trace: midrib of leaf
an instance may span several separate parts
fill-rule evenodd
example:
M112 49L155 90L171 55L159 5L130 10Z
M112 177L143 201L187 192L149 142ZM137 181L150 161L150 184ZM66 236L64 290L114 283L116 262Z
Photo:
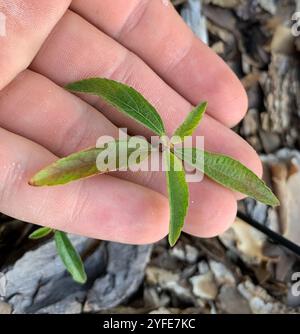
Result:
M134 108L118 98L116 98L112 95L109 96L112 97L115 99L116 99L128 108L135 112L144 119L144 120L152 125L155 130L156 128L157 134L161 135L165 134L161 132L160 129L158 129L156 125L143 114L138 107L136 101L127 93L129 92L125 92L126 94L127 95L133 100L137 107L137 108L138 109L134 109ZM111 103L113 106L119 109L120 108L116 105L112 103ZM145 126L145 124L144 123L140 121L139 123ZM104 97L103 100L106 100L107 104L109 102ZM132 118L133 118L132 116L128 115L129 116ZM137 110L139 111L137 112L136 110ZM158 120L158 118L155 119Z
M136 101L125 89L126 88L122 88L122 89L125 93L133 102L135 104L138 111L138 112L143 119L147 121L156 128L157 132L162 134L161 135L165 134L163 133L165 132L161 133L161 132L151 120L147 119L143 113L141 112L139 107ZM162 123L160 118L157 113L154 113L153 115L158 123ZM150 103L148 107L155 109ZM129 88L136 94L132 87Z

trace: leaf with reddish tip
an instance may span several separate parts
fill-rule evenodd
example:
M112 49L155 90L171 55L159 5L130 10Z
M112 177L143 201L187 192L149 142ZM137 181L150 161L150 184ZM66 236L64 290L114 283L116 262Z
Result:
M139 148L129 144L129 142L124 140L125 141L115 141L107 143L104 148L91 148L70 155L64 158L58 160L52 164L38 172L29 182L30 185L37 186L49 186L65 184L73 181L91 176L121 169L129 167L129 165L134 164L130 159L131 154L138 151L139 155L139 160L134 163L138 163L147 158L150 153L150 145L144 140ZM104 159L110 157L106 163Z

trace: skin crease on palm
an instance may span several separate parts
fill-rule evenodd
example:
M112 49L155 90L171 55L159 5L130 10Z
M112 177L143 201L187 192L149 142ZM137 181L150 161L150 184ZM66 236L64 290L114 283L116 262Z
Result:
M208 110L196 135L205 135L205 149L229 155L239 160L261 177L262 170L258 157L251 147L230 129L242 119L247 109L247 99L241 84L224 62L192 34L170 3L160 0L77 0L72 2L65 0L0 0L0 10L6 17L6 34L0 38L0 211L6 214L25 221L95 238L137 244L154 242L164 237L168 233L169 212L164 173L124 173L97 176L63 186L40 188L30 187L27 182L37 171L60 157L90 146L94 146L98 137L102 135L117 135L119 126L128 128L131 134L145 134L143 128L91 96L76 96L60 88L66 83L92 76L107 77L131 85L145 96L157 109L166 125L169 135L178 126L195 104L206 99L209 104ZM241 196L205 178L201 183L190 183L190 208L183 231L201 237L211 237L223 232L235 220L237 201Z

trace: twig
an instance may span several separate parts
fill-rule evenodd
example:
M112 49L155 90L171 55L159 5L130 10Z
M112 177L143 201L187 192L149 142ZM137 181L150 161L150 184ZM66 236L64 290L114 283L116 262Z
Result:
M239 211L237 215L237 217L238 217L247 223L261 232L267 236L274 242L278 244L283 246L293 252L297 255L300 256L300 246L287 239L281 235L275 232L246 215Z

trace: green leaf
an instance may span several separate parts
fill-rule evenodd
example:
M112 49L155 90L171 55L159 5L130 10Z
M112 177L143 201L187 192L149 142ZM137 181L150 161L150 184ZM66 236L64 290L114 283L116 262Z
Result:
M184 137L192 135L194 131L197 127L202 119L207 107L207 102L203 102L193 109L188 115L184 121L177 129L174 134L174 136L178 136L180 137L182 141L184 141Z
M185 173L181 162L173 153L168 150L163 150L164 158L166 166L166 171L167 185L169 197L170 213L169 236L169 242L171 246L174 246L178 239L181 233L184 223L187 212L189 199L189 195L188 186L185 179Z
M140 148L128 146L128 141L115 141L107 143L107 147L101 148L92 148L71 154L67 157L60 159L38 172L29 182L30 185L37 186L50 186L63 184L83 178L98 174L104 173L128 167L130 164L130 156L139 149L140 155L140 159L137 163L147 158L150 153L150 147L147 141L143 141L144 146ZM97 163L102 155L115 157L115 159L110 159L108 163L104 165L104 160L101 164Z
M28 238L34 240L36 240L44 237L48 235L53 232L53 229L48 227L42 227L40 228L39 228L30 234Z
M161 118L154 107L138 92L133 88L121 83L111 80L103 78L91 78L68 84L66 88L71 91L75 92L88 93L100 96L104 101L113 106L121 112L127 115L159 135L163 135L165 132L164 126Z
M57 250L60 257L66 268L71 275L74 280L75 281L82 284L86 282L87 278L84 268L83 264L79 255L66 234L60 231L55 231L55 241Z
M222 185L233 190L247 195L265 204L273 206L279 205L279 201L270 189L266 185L263 180L262 180L249 169L239 162L230 157L223 155L204 151L204 170L201 167L202 163L197 162L196 155L203 153L203 152L194 148L185 148L184 150L176 147L175 153L178 157L202 172L210 178Z

